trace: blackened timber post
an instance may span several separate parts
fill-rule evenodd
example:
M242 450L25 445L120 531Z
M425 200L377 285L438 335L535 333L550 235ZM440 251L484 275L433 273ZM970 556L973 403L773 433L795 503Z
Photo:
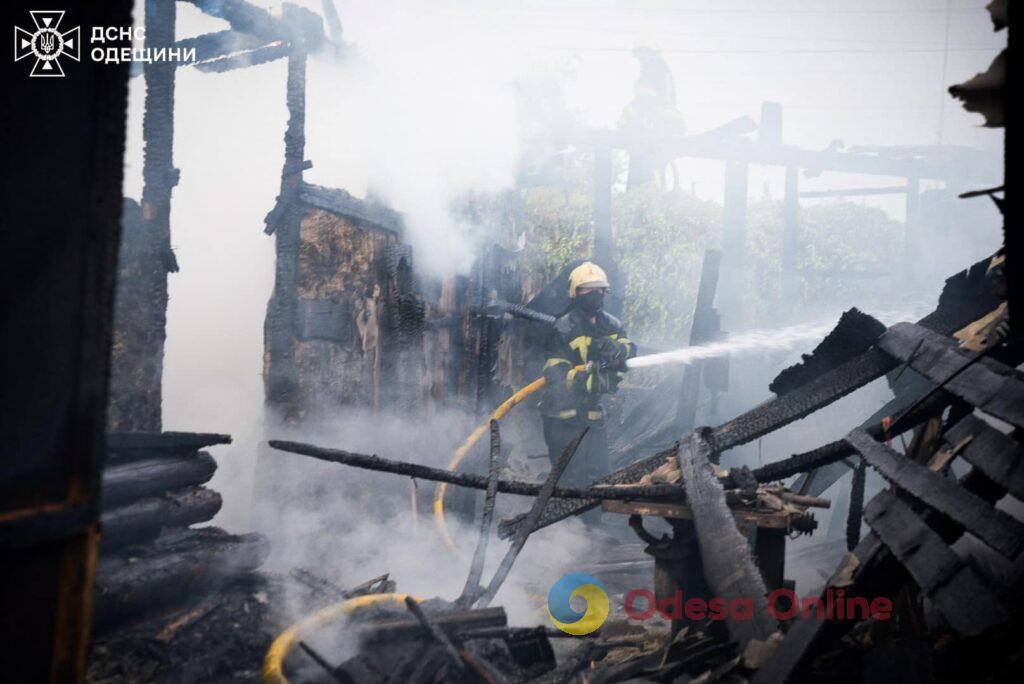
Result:
M725 321L725 329L734 331L742 328L745 281L746 217L747 210L748 164L740 161L726 161L723 211L723 232L722 241L723 261L721 291L719 299L721 311Z
M909 285L915 281L915 260L919 259L921 253L919 249L920 244L919 225L920 203L920 180L916 178L907 178L906 199L904 257L904 276Z
M594 190L593 213L593 259L608 275L613 289L606 305L610 313L617 316L621 314L622 305L621 296L623 285L620 281L617 265L613 259L613 242L611 210L613 175L613 147L609 141L601 140L594 147Z
M799 237L799 191L798 168L789 165L785 171L784 210L783 214L784 224L782 258L782 297L785 308L791 310L798 295L799 283L798 269Z
M722 252L715 250L705 250L689 342L690 346L700 345L712 341L719 333L719 320L713 304L718 281ZM700 390L700 383L704 368L704 360L696 359L683 369L681 392L677 407L677 431L684 433L695 428L696 414Z
M166 334L166 313L168 301L168 273L178 271L178 266L171 247L170 228L170 207L172 190L178 180L178 172L173 165L175 62L153 61L143 64L146 89L143 118L143 166L142 219L154 263L152 296L146 303L148 310L137 313L147 319L147 349L141 353L149 358L148 389L138 399L146 404L145 408L137 413L143 424L133 424L131 429L153 431L161 430L162 369ZM144 9L147 46L156 49L175 46L176 9L174 0L147 0ZM113 397L114 401L130 401L136 399Z
M265 343L267 350L267 367L265 371L265 391L267 400L271 405L286 406L294 399L297 381L297 371L294 358L295 340L294 322L296 317L301 213L297 200L303 183L305 128L306 53L300 49L294 49L288 56L286 98L289 116L284 137L285 151L280 193L266 230L274 232L276 243L275 282L273 294L269 303L265 327Z

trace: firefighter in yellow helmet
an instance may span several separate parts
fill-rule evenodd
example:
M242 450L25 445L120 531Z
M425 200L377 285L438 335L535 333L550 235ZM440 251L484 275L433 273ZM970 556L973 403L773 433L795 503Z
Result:
M552 464L556 462L567 444L586 426L591 427L559 482L569 485L586 485L609 473L607 436L604 428L605 414L601 404L602 396L616 391L622 374L626 369L626 360L636 354L635 345L627 338L622 323L604 309L604 299L609 289L606 273L594 263L585 262L571 272L569 280L570 307L557 319L546 345L546 358L543 372L547 382L540 404L545 439ZM588 370L574 370L579 365L588 365Z

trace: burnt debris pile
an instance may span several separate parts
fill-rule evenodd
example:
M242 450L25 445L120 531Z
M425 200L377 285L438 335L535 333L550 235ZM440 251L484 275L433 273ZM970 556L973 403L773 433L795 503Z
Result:
M216 470L216 463L204 447L231 442L227 435L183 433L109 433L107 466L104 471L101 524L102 538L97 570L96 627L101 633L119 628L130 620L195 602L259 568L269 550L267 540L257 534L231 535L216 527L191 528L213 518L221 506L221 495L205 486Z
M685 611L672 616L667 633L638 627L628 647L612 638L616 624L612 620L570 652L559 652L539 681L568 681L585 669L587 681L677 681L679 676L709 681L777 682L824 675L850 681L869 681L884 667L910 678L925 670L996 677L994 651L1019 653L1020 593L1024 583L1024 524L1006 511L1024 497L1019 432L1024 426L1024 376L1016 368L1024 359L1024 350L1009 337L1002 254L997 254L948 279L935 310L920 320L885 327L859 311L848 312L822 344L772 383L779 392L773 399L716 427L695 428L667 449L641 459L585 488L560 487L557 480L575 451L572 443L542 483L501 480L495 467L486 478L292 442L270 442L276 448L347 465L487 490L478 550L488 534L494 498L500 491L534 498L528 512L498 524L499 534L512 542L490 585L481 586L479 569L472 569L465 593L450 605L435 599L419 609L409 600L421 643L416 669L403 656L383 657L369 645L354 660L330 670L342 682L348 667L375 667L375 682L401 674L419 681L530 681L526 674L503 664L514 648L477 651L473 629L454 626L483 615L527 538L540 528L599 507L607 513L626 514L654 562L654 599L660 605L683 588L691 595L753 602L749 616L727 611L717 621ZM719 467L719 455L810 415L867 384L886 377L895 397L843 438L755 469ZM829 506L818 494L852 470L847 530L848 551L819 595L799 598L785 575L785 536L813 532L817 524L809 508ZM872 497L865 497L865 473L870 467L889 484ZM644 526L645 516L668 520L673 534L655 538ZM485 633L507 640L518 629L494 624ZM491 423L492 462L500 451L497 423ZM542 630L534 630L536 654L548 654ZM893 664L885 655L896 648L914 654ZM330 663L331 653L309 657Z

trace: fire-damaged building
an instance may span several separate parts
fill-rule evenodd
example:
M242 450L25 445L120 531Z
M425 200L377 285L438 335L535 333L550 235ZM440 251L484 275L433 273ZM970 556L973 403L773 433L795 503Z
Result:
M4 456L0 492L4 681L185 682L620 682L1009 681L1024 673L1024 411L1020 213L1013 189L1020 161L1011 3L995 0L986 9L993 27L1012 38L988 70L948 91L1006 136L1003 178L992 177L993 155L964 146L845 146L816 150L782 142L782 105L765 102L758 122L744 116L700 134L686 133L670 70L658 50L635 49L642 73L617 128L574 124L549 135L586 154L584 239L547 260L538 259L522 192L458 196L448 209L471 229L472 263L443 273L424 268L411 216L380 195L310 182L318 150L307 143L308 65L314 58L345 65L355 52L333 1L268 9L246 0L144 0L133 8L151 46L192 55L188 63L150 61L140 70L83 58L63 89L41 91L33 78L11 78L5 129L10 151L3 215L9 264L3 294ZM184 431L165 426L169 283L182 269L171 234L174 189L191 170L174 166L174 147L191 131L175 127L176 72L185 68L232 77L277 62L287 71L279 89L287 115L278 195L250 199L268 213L252 232L272 247L272 277L262 321L261 411L252 461L251 523L239 526L224 510L241 497L233 449L250 438L227 429ZM751 259L748 166L783 167L784 177L775 271L791 322L798 291L826 279L869 279L872 271L798 265L812 233L802 230L801 197L896 195L905 206L898 282L912 283L930 268L930 225L955 220L954 202L993 202L1003 220L1000 248L953 270L919 315L894 317L857 303L820 326L788 325L784 342L742 330ZM653 296L614 237L613 197L661 184L680 158L721 164L724 170L718 241L701 250L686 314L686 346L675 350L630 333L628 297ZM128 82L134 75L143 86L141 196L123 191ZM616 364L598 357L599 334L566 334L567 319L590 290L607 296L590 323L608 322ZM899 179L900 185L848 190L801 190L799 181L827 171ZM132 2L70 4L81 27L132 25ZM574 391L575 378L610 395L568 415L545 413L557 391ZM223 28L182 39L183 5ZM575 465L594 454L597 434L608 464L601 476L579 479ZM731 358L751 349L780 351L753 373ZM554 186L545 169L516 177L517 190ZM842 428L802 432L772 441L804 418ZM881 399L865 412L844 401L870 386ZM552 419L574 419L570 437L553 447ZM68 174L57 187L49 176L57 166Z

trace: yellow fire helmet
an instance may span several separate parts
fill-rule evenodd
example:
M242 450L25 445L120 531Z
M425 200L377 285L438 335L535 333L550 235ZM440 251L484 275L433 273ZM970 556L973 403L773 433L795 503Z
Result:
M598 266L591 262L584 262L573 270L570 274L569 279L569 298L575 298L578 288L583 287L606 288L610 287L606 273Z

